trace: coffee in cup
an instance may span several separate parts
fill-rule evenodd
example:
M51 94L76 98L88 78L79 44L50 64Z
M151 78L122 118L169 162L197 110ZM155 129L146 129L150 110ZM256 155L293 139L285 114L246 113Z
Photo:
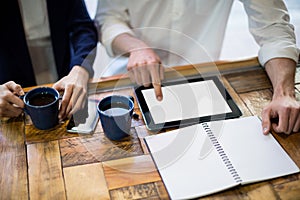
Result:
M134 100L133 97L124 96L118 95L112 95L104 98L99 102L97 108L100 118L101 123L104 133L109 139L114 140L120 140L128 136L130 132L132 115L133 115L134 104Z
M39 87L31 90L27 93L25 95L23 99L23 100L25 104L25 111L31 118L31 120L34 126L39 129L44 130L50 129L54 127L58 124L59 120L58 121L59 105L59 92L55 89L51 87Z

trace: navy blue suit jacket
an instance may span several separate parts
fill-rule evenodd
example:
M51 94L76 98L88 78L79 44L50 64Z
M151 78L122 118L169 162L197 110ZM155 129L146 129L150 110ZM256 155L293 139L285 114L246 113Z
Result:
M93 21L88 14L84 0L47 0L48 13L49 17L50 30L55 60L59 78L66 76L74 65L80 65L87 69L92 77L93 74L92 65L93 64L96 52L97 39L97 31ZM24 32L22 20L18 3L18 0L10 0L8 1L1 1L0 6L0 84L7 82L12 80L24 87L36 85L34 74Z

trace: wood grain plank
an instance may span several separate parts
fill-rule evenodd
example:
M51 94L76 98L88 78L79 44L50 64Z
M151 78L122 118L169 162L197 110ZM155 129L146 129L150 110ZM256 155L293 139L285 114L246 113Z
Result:
M259 69L248 71L235 73L229 74L224 75L224 76L235 90L238 94L253 91L267 89L273 88L272 87L271 83L265 71L261 68Z
M52 142L39 143L27 145L28 165L28 173L29 185L30 199L62 199L66 199L64 183L62 172L60 155L58 141L50 141Z
M251 199L247 197L247 194L239 192L239 187L235 187L235 188L228 189L218 193L214 193L214 194L202 197L201 200L236 200Z
M99 133L91 135L82 136L74 138L71 138L60 140L60 146L62 161L64 167L90 163L106 161L116 159L128 157L133 156L142 155L143 153L139 140L137 136L134 128L131 128L130 136L125 138L121 141L112 141L107 138L103 133Z
M272 186L272 185L267 182L263 182L265 183L260 183L252 184L240 187L239 193L242 194L242 197L247 197L247 199L253 199L253 200L262 198L270 200L275 200L277 199L277 195Z
M242 116L251 116L252 114L244 103L243 101L230 84L228 80L223 76L221 78L221 82L222 82L224 86L227 90L229 94L233 99L241 111L242 112Z
M140 140L140 142L142 149L144 153L144 154L148 154L150 153L144 139L145 137L153 134L157 134L152 132L151 132L147 130L146 126L137 126L139 127L135 127L135 129Z
M129 186L147 183L152 182L159 181L161 180L150 155L141 155L143 156L138 156L115 160L103 162L104 172L107 181L108 187L110 190Z
M117 189L112 190L110 191L110 195L112 200L118 200L137 199L160 199L159 194L157 190L156 185L153 183L147 183L145 184L137 185L125 187Z
M297 133L293 133L289 135L288 135L281 133L273 133L273 135L278 141L284 149L294 161L300 169L300 136L299 132Z
M148 130L146 126L144 125L145 126L141 126L135 127L135 129L137 134L140 139L143 139L147 136L153 135L161 133L160 131L152 131Z
M264 107L269 104L272 98L272 92L268 89L264 89L266 90L262 90L256 91L240 94L240 96L243 101L252 114L261 117L261 113Z
M296 200L300 199L300 180L296 180L294 181L279 185L276 185L274 188L277 193L280 199Z
M90 200L95 199L95 200L99 199L103 200L110 199L109 193L104 176L103 168L101 163L94 163L96 164L82 165L72 167L68 167L63 169L64 173L66 189L68 199L77 200L88 199Z
M54 128L49 130L40 130L34 127L34 126L30 120L27 119L29 118L27 115L26 119L27 117L25 128L25 134L26 144L30 144L37 143L52 141L60 139L74 137L78 136L78 134L74 133L69 133L66 131L66 127L68 122L68 120L58 125Z
M270 182L273 186L273 188L278 187L280 188L281 186L287 184L285 183L294 182L300 180L300 173L296 174L290 175L289 176L285 176L278 178L270 180Z
M159 182L155 182L155 185L157 189L160 199L164 199L165 200L170 199L170 198L166 189L165 186L162 181L157 181Z
M0 185L0 199L28 199L28 189L27 172L26 153L26 149L24 143L24 123L22 117L18 118L14 118L0 122Z

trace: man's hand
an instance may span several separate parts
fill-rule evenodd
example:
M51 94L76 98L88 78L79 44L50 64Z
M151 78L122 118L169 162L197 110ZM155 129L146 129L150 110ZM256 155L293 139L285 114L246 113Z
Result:
M142 49L133 51L130 53L129 60L127 65L127 69L129 72L129 76L132 82L136 82L139 85L143 85L148 88L152 82L157 100L161 101L163 97L161 87L161 80L163 80L164 76L164 69L158 56L152 49L148 48L146 49Z
M85 102L87 98L87 87L89 79L89 75L87 71L82 67L78 66L74 66L68 75L64 77L53 85L53 87L59 91L63 91L64 93L62 98L61 107L60 105L59 119L61 120L67 117L69 117L77 111L84 108Z
M0 85L0 117L15 117L19 116L22 112L22 108L24 108L24 103L18 96L24 95L24 92L21 86L12 81L10 81L2 85Z
M116 54L120 54L122 55L129 54L129 60L127 66L129 72L129 76L132 82L135 82L140 85L149 86L152 82L157 100L162 100L163 96L161 88L161 81L164 77L164 68L159 57L146 43L135 37L126 33L124 33L117 36L114 40L112 44L113 49Z
M287 58L276 58L272 59L266 63L266 70L269 76L273 86L273 95L272 100L269 105L264 108L262 112L262 125L264 134L268 134L272 127L275 132L288 134L299 131L300 125L300 105L297 101L295 97L295 90L294 86L295 82L294 80L295 76L296 63L292 60ZM277 122L272 122L275 118Z
M263 109L262 116L263 122L262 120L262 125L264 128L264 134L268 134L268 133L271 129L271 128L276 132L289 134L293 132L298 132L300 127L300 106L299 102L297 102L295 98L291 97L278 97L280 98L273 99L269 105L268 105ZM276 119L276 122L272 122L271 119Z

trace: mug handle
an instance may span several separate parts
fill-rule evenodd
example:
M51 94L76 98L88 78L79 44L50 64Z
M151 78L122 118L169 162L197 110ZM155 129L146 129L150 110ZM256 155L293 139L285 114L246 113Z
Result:
M137 113L133 112L132 117L133 119L138 120L139 120L139 115ZM127 97L132 100L133 104L135 102L134 99L134 97L130 95Z
M134 97L130 95L127 97L132 100L133 104L135 102Z
M23 110L27 115L29 115L29 113L26 107L26 104L25 107L24 106ZM21 98L19 99L24 100L25 94L18 97Z

